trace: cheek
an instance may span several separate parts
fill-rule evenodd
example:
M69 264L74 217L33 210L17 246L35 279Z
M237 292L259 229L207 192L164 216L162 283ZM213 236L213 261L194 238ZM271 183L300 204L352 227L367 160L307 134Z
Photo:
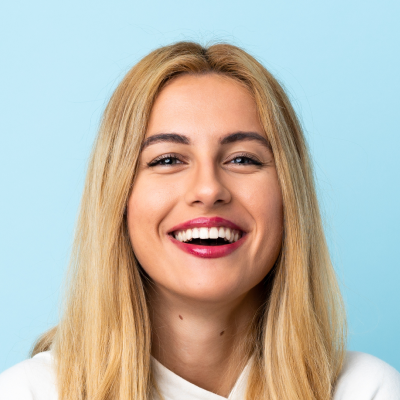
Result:
M260 228L266 227L282 228L283 224L283 203L281 191L276 174L275 172L255 182L251 182L245 189L243 186L238 194L241 198L243 203L252 215L255 220L255 227Z
M250 214L254 222L255 230L253 237L253 253L256 260L263 260L259 265L268 265L275 262L281 248L283 233L283 204L281 190L276 175L274 174L261 181L256 185L251 185L246 190L242 190L242 201Z
M260 217L260 220L264 222L260 227L266 231L269 237L272 233L277 236L276 239L280 241L283 228L283 206L281 194L278 187L277 190L269 190L265 191L264 196L264 200L258 204L257 210Z
M150 179L137 179L133 188L128 202L127 215L128 229L132 246L138 258L143 252L153 248L155 240L157 241L161 233L160 227L164 218L170 211L176 202L177 193L171 185L153 184Z

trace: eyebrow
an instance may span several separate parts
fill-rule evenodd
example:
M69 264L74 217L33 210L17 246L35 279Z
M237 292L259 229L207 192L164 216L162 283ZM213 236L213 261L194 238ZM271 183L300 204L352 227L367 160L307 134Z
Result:
M228 135L224 137L220 140L220 144L223 145L241 141L257 141L264 146L270 150L271 150L271 146L268 140L263 136L255 132L244 132L240 131ZM173 133L162 133L153 135L144 140L141 147L141 152L147 147L153 144L163 142L169 142L188 145L192 143L187 136L181 134Z
M257 141L264 146L270 150L271 150L271 146L268 140L263 136L255 132L237 132L226 136L225 137L221 139L220 144L222 145L236 142L241 141Z
M175 133L160 133L162 134L158 134L151 136L144 140L141 147L141 151L145 149L147 147L153 144L161 142L169 142L181 144L190 144L190 140L187 136Z

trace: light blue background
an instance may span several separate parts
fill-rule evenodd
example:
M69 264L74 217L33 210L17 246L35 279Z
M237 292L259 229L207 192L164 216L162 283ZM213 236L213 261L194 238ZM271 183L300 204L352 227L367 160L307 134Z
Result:
M335 265L342 284L349 317L349 349L371 353L400 369L400 263L399 259L400 223L399 99L400 83L399 2L394 0L274 1L191 0L138 2L117 0L103 1L72 0L68 1L15 0L2 3L0 11L1 54L0 75L0 328L0 371L24 359L36 337L57 321L60 287L68 259L76 214L81 194L87 159L101 113L112 91L127 70L152 49L179 40L195 39L203 42L225 40L243 47L260 60L284 83L303 122L313 156L328 237Z

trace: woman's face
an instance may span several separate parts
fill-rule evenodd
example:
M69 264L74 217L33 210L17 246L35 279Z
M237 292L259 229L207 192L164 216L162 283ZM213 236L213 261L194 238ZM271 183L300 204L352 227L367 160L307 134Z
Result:
M258 118L255 102L247 89L233 79L213 74L203 75L183 75L173 80L162 89L154 104L142 149L139 168L128 204L127 217L130 239L138 261L160 290L187 298L205 301L227 301L244 295L258 284L272 268L281 248L283 225L282 199L273 156Z

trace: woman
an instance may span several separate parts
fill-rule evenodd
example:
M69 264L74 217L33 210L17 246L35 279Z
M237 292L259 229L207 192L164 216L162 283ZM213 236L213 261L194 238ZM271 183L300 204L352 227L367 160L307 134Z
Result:
M90 162L75 241L66 307L59 325L44 335L35 346L32 358L6 371L0 379L0 391L6 399L142 400L149 399L341 399L400 399L400 376L394 369L372 356L345 352L345 320L342 301L324 238L308 153L298 120L282 88L263 66L241 49L224 44L204 48L197 44L183 42L155 50L132 68L115 91L106 109Z

